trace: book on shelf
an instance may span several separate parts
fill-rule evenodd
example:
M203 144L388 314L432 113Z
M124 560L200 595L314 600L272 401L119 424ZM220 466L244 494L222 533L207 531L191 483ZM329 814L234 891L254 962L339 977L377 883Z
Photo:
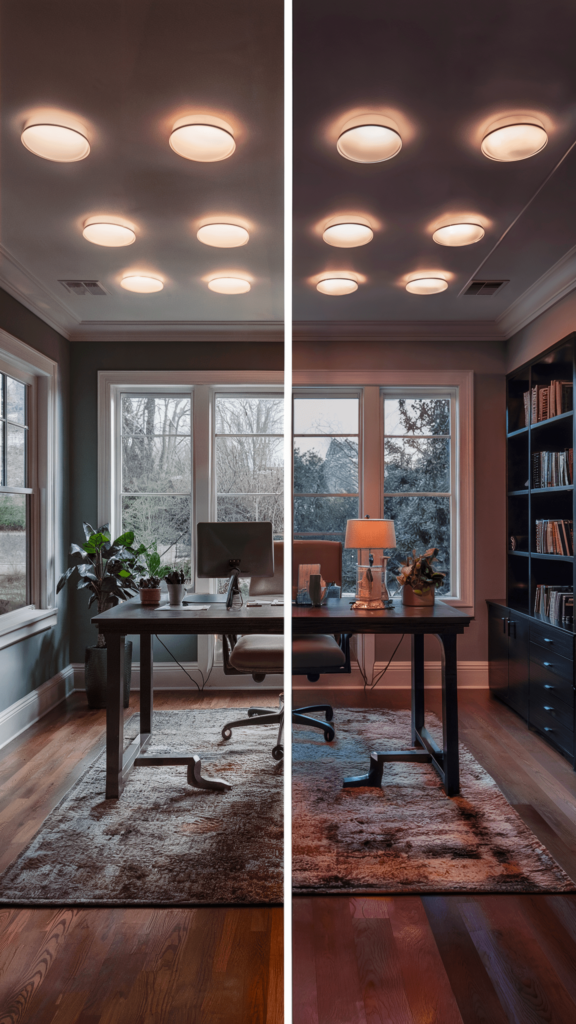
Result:
M546 585L538 584L535 590L534 615L555 625L567 628L573 628L573 590L571 586Z
M523 396L524 406L525 426L546 420L572 410L573 406L573 385L571 381L553 380L548 386L536 385L529 391L525 392Z
M532 456L532 488L538 488L564 486L570 486L573 482L573 448L557 452L535 452Z
M573 521L561 519L541 519L535 521L535 552L541 554L556 554L573 556Z

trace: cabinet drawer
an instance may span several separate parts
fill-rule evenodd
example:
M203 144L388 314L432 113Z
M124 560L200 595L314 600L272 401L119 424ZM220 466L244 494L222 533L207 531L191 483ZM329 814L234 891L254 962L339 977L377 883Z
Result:
M574 665L573 661L567 658L560 656L555 652L544 649L533 643L530 643L530 655L531 677L533 673L537 674L541 668L546 674L551 674L560 678L572 685L574 680Z
M545 712L550 715L567 728L573 731L574 723L574 711L573 704L566 703L560 695L537 685L531 685L530 692L530 716L532 720L532 712Z
M548 677L540 675L535 677L534 673L531 670L530 686L531 702L534 694L538 694L546 702L554 703L557 699L570 708L574 708L574 688L559 677Z
M542 732L545 736L551 740L570 756L573 756L574 746L574 735L573 728L566 727L557 717L546 711L534 708L530 716L530 724Z
M574 639L573 634L566 632L565 634L556 628L548 626L544 623L530 622L530 641L533 643L565 658L573 659L574 655Z

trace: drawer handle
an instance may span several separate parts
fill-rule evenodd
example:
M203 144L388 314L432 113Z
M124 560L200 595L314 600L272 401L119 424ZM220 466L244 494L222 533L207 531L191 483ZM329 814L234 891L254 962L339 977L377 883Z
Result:
M549 706L544 706L544 710L548 712L551 712L555 710L553 707Z
M544 689L547 690L552 690L556 688L553 685L549 684L544 684Z
M550 732L554 732L555 730L551 727L544 727L544 730L542 731Z
M554 641L551 639L547 638L543 638L544 642L548 644L552 644Z

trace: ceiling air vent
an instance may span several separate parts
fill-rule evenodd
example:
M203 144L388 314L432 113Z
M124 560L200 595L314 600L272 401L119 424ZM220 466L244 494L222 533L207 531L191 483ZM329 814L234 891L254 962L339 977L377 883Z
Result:
M93 280L61 280L60 282L69 293L77 296L94 295L105 295L106 292L100 282Z
M510 281L506 280L473 280L464 293L466 295L492 295L501 290Z

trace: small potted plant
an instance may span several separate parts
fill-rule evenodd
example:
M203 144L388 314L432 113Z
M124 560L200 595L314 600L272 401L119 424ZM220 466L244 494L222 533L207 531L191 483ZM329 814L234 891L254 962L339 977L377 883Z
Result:
M148 550L142 546L139 550L142 559L140 563L143 571L145 567L146 573L142 571L138 583L141 604L148 605L159 605L161 598L161 582L171 571L170 567L162 564L160 556L157 551L157 546L155 542Z
M57 587L58 594L72 577L76 580L76 589L88 589L90 593L89 608L96 602L98 614L133 596L137 591L138 560L144 550L142 546L136 550L133 546L134 535L131 530L111 541L108 523L95 530L90 524L84 523L85 542L82 546L71 544L70 553L77 560L60 578ZM98 633L96 645L85 649L85 687L89 707L94 708L106 708L107 658L106 642L103 634ZM124 706L128 707L131 673L132 643L126 640L124 652Z
M161 600L161 581L159 576L150 575L150 576L140 578L138 584L141 604L145 605L158 605Z
M169 604L173 607L177 607L182 605L185 590L186 578L185 572L181 569L173 569L165 576L169 597Z
M402 596L403 604L409 606L430 606L434 604L436 588L441 586L446 575L432 566L439 552L437 548L430 548L422 555L417 555L415 549L403 564L397 579L402 589Z

